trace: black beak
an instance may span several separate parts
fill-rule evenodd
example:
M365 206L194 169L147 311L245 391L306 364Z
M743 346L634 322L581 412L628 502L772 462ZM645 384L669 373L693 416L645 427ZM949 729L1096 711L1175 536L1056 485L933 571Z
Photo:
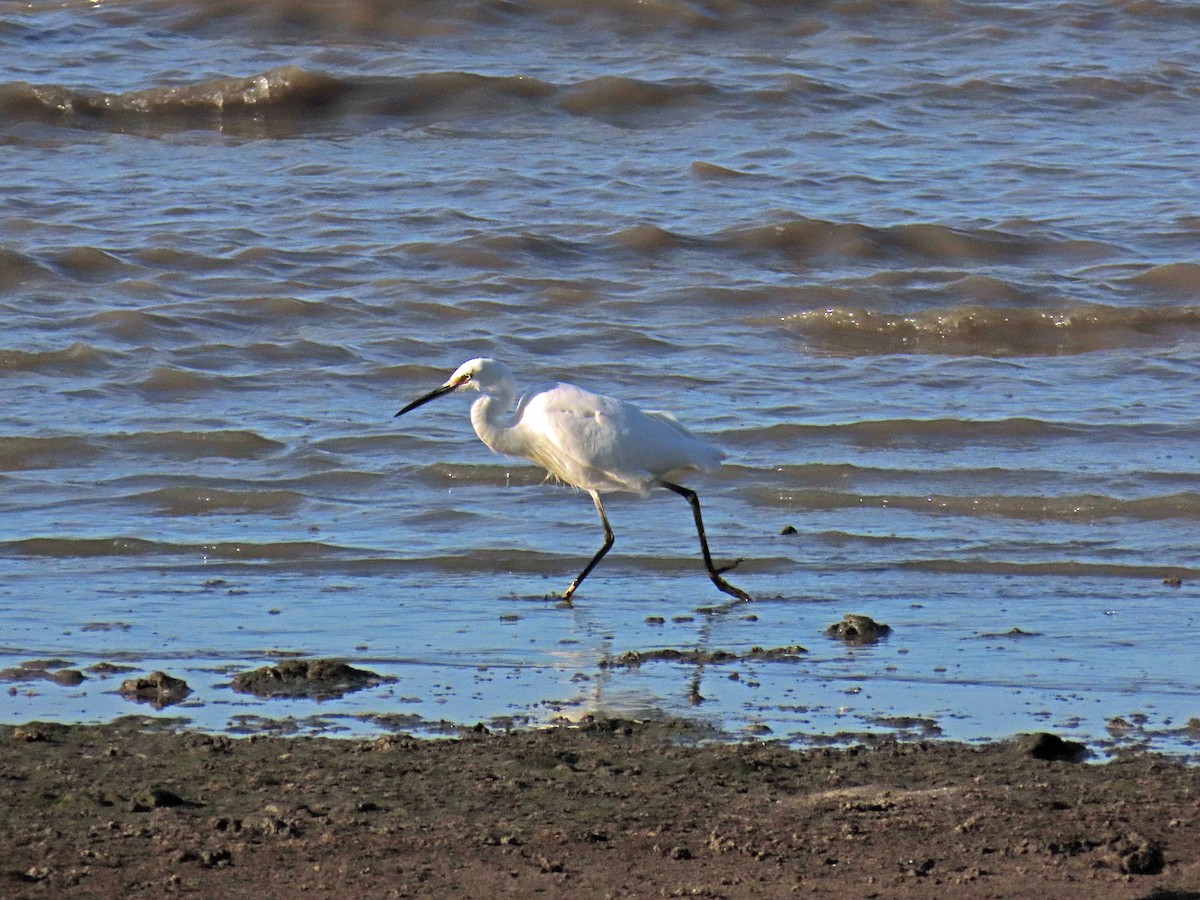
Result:
M411 402L398 411L394 417L398 417L431 401L442 395L453 391L461 386L461 382L449 382L437 388L425 395Z

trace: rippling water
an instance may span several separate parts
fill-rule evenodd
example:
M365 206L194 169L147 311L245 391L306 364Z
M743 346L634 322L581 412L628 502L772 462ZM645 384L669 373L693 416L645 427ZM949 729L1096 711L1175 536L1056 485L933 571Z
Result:
M1172 2L953 3L598 2L142 2L5 4L0 33L0 384L0 666L47 657L84 669L102 660L184 675L197 691L177 713L214 729L291 715L329 729L370 730L375 713L454 721L542 721L595 709L682 714L785 738L917 731L973 740L1050 727L1091 741L1190 751L1200 710L1195 662L1200 344L1199 12ZM697 612L722 600L703 575L686 506L672 495L610 501L617 545L566 612L541 598L564 587L601 540L587 495L547 485L531 466L491 456L472 434L463 401L445 400L397 422L391 415L468 356L501 357L528 383L562 377L676 415L730 454L720 473L697 480L715 553L745 558L733 580L759 598L751 607ZM282 652L337 656L400 678L396 685L322 704L248 701L228 691L229 674ZM2 718L100 719L132 709L95 673L78 688L19 681L0 700ZM809 649L804 661L602 668L605 657L661 647L731 649L797 644ZM849 649L821 633L846 612L869 614L895 629L883 645Z

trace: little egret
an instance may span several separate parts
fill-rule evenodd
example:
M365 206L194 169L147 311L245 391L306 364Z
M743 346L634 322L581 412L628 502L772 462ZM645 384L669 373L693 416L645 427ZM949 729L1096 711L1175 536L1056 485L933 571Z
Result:
M716 468L724 455L722 451L691 434L668 413L642 410L621 400L595 394L571 384L561 383L541 386L524 395L513 413L509 412L516 396L516 383L508 366L491 358L475 358L461 365L445 383L396 412L398 417L438 397L456 391L473 389L482 393L469 410L476 435L494 452L529 459L560 481L589 492L604 528L604 543L560 597L568 607L575 591L614 544L614 536L601 500L601 492L632 492L644 496L659 486L683 496L691 506L705 565L712 582L723 592L746 602L750 596L721 577L741 560L719 568L713 564L706 537L697 493L667 478L675 473Z

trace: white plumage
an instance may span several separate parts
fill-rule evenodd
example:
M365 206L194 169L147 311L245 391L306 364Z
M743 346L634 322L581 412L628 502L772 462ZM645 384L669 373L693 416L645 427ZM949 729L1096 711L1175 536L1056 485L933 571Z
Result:
M720 577L736 563L717 569L710 559L697 494L671 480L686 471L714 469L725 455L717 448L690 433L668 413L642 410L627 402L593 393L566 382L540 386L526 393L511 413L517 387L509 368L495 359L475 358L461 365L444 384L402 408L397 417L443 394L473 388L482 394L471 406L471 420L478 437L495 452L529 459L563 482L590 492L605 529L605 544L561 597L567 604L577 587L611 547L614 539L599 494L622 491L644 495L659 486L684 496L692 507L706 567L714 583L720 590L746 601L751 597Z

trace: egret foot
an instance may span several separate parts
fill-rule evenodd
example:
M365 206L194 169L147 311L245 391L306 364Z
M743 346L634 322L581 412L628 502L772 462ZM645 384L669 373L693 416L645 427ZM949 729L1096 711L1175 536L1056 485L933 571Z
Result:
M736 566L742 559L738 559L724 567L719 569L714 566L707 542L698 495L691 489L660 479L661 485L685 498L693 510L694 520L705 565L711 579L718 589L727 594L747 602L752 599L747 593L730 584L721 577L722 573Z
M716 569L717 574L722 574L736 568L745 558L738 558L723 566Z
M714 572L710 574L711 579L719 590L744 602L749 602L753 599L749 594L725 581L719 574Z

